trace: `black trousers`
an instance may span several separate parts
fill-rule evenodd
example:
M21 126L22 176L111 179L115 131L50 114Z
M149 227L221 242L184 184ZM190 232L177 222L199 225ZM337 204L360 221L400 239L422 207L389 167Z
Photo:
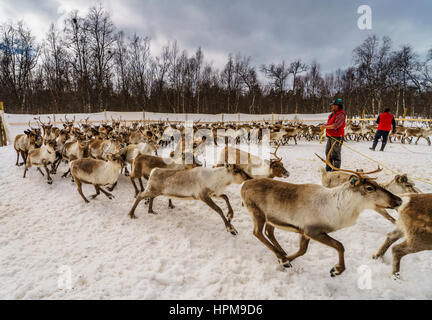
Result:
M375 135L373 144L372 148L375 149L377 145L380 138L382 138L381 152L382 151L383 151L387 143L388 138L389 134L390 131L378 130Z
M333 144L335 144L332 153L330 154L329 161L334 167L339 168L341 167L341 156L342 146L344 139L343 137L327 137L326 152L326 156L327 156ZM333 171L333 169L327 165L326 167L326 171ZM337 142L338 141L342 142L341 143ZM337 140L336 142L335 139Z

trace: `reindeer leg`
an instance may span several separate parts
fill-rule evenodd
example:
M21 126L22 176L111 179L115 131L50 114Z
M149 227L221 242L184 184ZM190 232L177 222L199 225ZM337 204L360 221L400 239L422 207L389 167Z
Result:
M291 262L298 257L299 257L305 254L307 251L310 240L310 239L303 234L300 234L299 245L299 250L294 254L286 257Z
M19 157L20 153L21 152L17 151L16 150L17 156L16 164L14 165L19 166Z
M170 209L174 209L175 207L173 204L171 199L169 199L169 203L168 206Z
M228 196L224 194L223 194L219 196L225 200L226 204L227 204L228 210L227 219L230 223L234 216L234 213L232 208Z
M135 190L135 198L138 196L139 192L139 191L136 185L134 178L131 177L130 179L133 186Z
M41 167L37 167L38 173L39 171L44 178L44 174L40 168Z
M52 184L52 177L51 179L50 174L47 166L45 162L44 165L44 167L47 174L47 182L48 184Z
M414 253L428 249L421 246L416 246L412 244L410 244L406 241L403 241L403 242L393 247L392 252L393 254L392 271L393 276L399 278L400 264L401 258L406 255L409 254Z
M134 213L138 205L144 198L142 194L143 193L139 193L130 211L129 212L128 216L132 219L136 219L135 213Z
M393 231L388 233L386 239L379 249L372 257L374 259L378 259L378 258L383 256L391 245L397 241L404 236L403 232L398 229L393 230Z
M345 250L343 244L331 237L326 233L313 230L305 230L305 235L323 244L333 248L338 252L339 260L338 264L333 267L330 271L331 277L339 275L345 270L344 251Z
M117 180L111 187L107 188L108 191L112 192L116 186L117 184Z
M281 253L286 256L286 252L284 250L280 245L276 239L274 235L274 227L268 224L265 224L265 234L270 241L280 252Z
M140 178L138 178L141 190L141 192L144 192L144 188L141 176Z
M22 159L23 159L23 162L19 163L18 167L19 166L21 166L26 164L26 156L24 151L20 151Z
M213 200L206 194L204 194L199 198L211 208L218 213L221 217L223 221L228 232L229 232L233 235L237 235L238 233L234 227L231 224L225 217L223 212L221 208L215 204Z
M285 267L289 268L291 265L289 261L286 257L285 251L279 251L277 247L272 244L263 234L263 229L265 224L265 215L255 204L251 203L245 203L249 212L253 215L254 228L253 233L255 237L259 240L269 249L275 254L279 262Z
M62 178L66 178L70 172L70 169L68 169L68 171L63 174L62 177Z
M74 178L76 185L77 183L77 188L79 193L86 203L89 203L89 201L84 195L82 191L82 185L81 181L77 178Z
M95 199L100 193L100 186L98 185L94 185L94 186L96 193L97 194L91 195L92 200L93 199Z
M101 191L111 200L115 197L110 193L103 189L104 188L99 187L100 191Z
M148 213L151 214L157 214L157 213L153 211L153 202L155 197L151 197L147 199L149 200L148 204L149 206L148 209Z
M26 173L29 167L26 166L28 165L25 165L23 177L24 179L26 177Z

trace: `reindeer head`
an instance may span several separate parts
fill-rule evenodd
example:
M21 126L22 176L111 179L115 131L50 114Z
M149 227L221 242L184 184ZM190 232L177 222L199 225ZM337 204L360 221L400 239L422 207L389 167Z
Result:
M334 147L337 142L335 140L327 156L326 161L317 154L315 155L335 171L343 172L352 174L349 179L349 186L352 191L360 193L362 199L364 200L365 208L373 209L382 208L396 208L402 204L402 199L392 193L381 186L376 182L376 178L370 177L368 175L383 171L379 167L375 170L367 172L362 172L344 169L337 168L333 166L329 159ZM346 186L346 183L341 186Z
M277 156L277 152L281 144L280 142L272 154L275 158L270 160L270 177L279 177L288 178L290 174L284 167L282 162L282 158L281 158Z
M414 193L419 193L419 192L415 186L414 182L410 181L407 176L407 174L402 174L404 175L396 175L392 181L387 185L387 189L391 192L395 194Z

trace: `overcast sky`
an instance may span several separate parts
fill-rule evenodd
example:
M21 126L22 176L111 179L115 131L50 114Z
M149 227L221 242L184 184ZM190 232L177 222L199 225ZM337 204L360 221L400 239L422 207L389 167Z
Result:
M405 44L411 44L422 57L432 46L432 0L401 1L397 0L358 1L336 0L267 0L117 0L97 1L87 0L0 0L0 22L23 20L40 40L44 37L51 22L60 25L68 12L77 9L84 15L89 7L100 2L111 12L115 25L127 33L137 33L152 38L152 53L158 53L161 47L169 41L176 39L181 48L191 53L201 46L207 59L214 62L215 66L220 67L225 63L228 53L241 53L252 57L252 62L256 65L284 60L289 62L299 57L309 63L316 59L320 64L323 72L331 71L348 66L351 62L352 50L366 38L368 34L391 37L395 47ZM360 30L357 26L358 15L357 8L361 5L369 5L372 10L372 30Z

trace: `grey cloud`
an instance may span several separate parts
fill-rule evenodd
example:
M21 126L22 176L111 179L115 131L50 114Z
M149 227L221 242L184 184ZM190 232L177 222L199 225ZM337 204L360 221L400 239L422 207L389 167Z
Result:
M346 67L351 61L352 50L370 34L385 35L390 36L393 40L395 47L409 42L422 55L432 46L431 36L432 22L429 16L432 11L432 1L418 1L412 2L383 0L374 2L333 0L323 1L310 0L302 1L278 0L269 1L249 0L230 1L226 0L149 0L145 1L127 0L121 2L121 6L133 13L134 19L128 21L128 17L120 16L119 12L112 12L113 18L119 28L127 31L149 36L156 41L161 36L165 39L177 39L180 47L194 50L200 45L204 51L226 56L230 53L241 53L252 57L253 61L256 65L284 60L289 61L299 57L308 62L316 60L320 63L324 72ZM58 17L56 1L40 1L20 0L13 3L23 11L30 10L42 16L41 23L50 24L45 17L49 16L54 22ZM372 7L373 21L373 30L365 31L357 29L357 7L363 4L368 4Z

